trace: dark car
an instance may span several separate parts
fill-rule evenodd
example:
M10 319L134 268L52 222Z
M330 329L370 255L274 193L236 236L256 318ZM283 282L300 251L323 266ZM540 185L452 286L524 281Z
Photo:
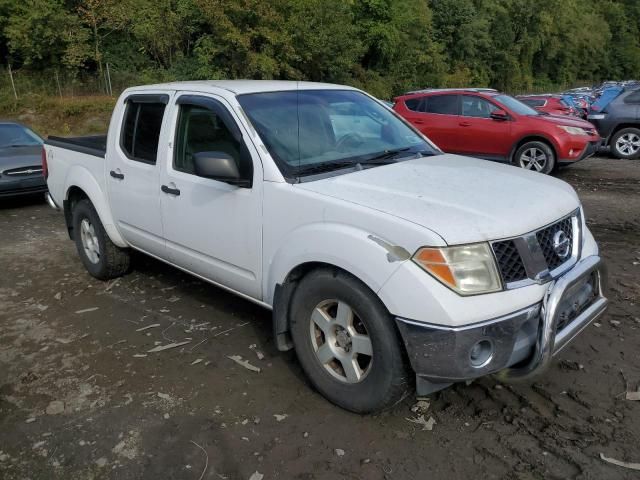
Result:
M622 87L615 89L610 89L601 96L592 106L587 119L594 124L603 138L603 145L610 146L611 153L618 158L625 159L640 159L640 87L630 88Z
M43 174L41 157L43 140L31 130L21 124L13 122L0 122L0 197L6 197L47 192L47 186Z

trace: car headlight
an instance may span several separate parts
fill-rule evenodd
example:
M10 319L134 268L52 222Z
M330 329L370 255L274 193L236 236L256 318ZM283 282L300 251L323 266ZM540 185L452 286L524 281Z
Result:
M572 135L589 135L589 133L584 129L579 127L565 126L559 126L559 128Z
M447 247L424 247L419 249L412 258L415 263L442 283L461 295L470 295L495 292L502 290L502 285L493 254L488 243L479 243L467 245Z

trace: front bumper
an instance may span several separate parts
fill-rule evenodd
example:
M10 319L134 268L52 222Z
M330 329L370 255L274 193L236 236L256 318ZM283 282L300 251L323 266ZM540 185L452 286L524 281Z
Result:
M602 144L602 139L601 139L588 142L583 151L577 156L573 158L569 156L565 158L559 158L559 164L562 165L572 164L585 159L589 158L594 155L598 152Z
M400 318L396 319L413 368L416 373L418 395L425 395L445 387L454 382L464 381L499 372L500 377L506 380L531 378L543 372L548 366L552 358L585 328L605 311L608 301L603 294L606 275L601 257L594 255L583 259L562 276L549 283L546 293L541 302L503 317L463 327L446 327L422 323ZM470 360L471 350L479 341L492 346L492 352L487 361L475 367Z
M40 174L40 176L15 179L8 179L5 177L0 180L0 198L5 197L11 197L24 195L28 195L46 192L47 190L47 185L45 179Z

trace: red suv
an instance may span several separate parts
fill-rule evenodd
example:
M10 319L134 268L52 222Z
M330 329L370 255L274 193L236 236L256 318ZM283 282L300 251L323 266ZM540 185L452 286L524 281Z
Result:
M542 114L512 97L490 89L446 89L414 92L395 98L394 110L425 134L444 151L511 163L523 168L549 174L557 165L570 164L593 155L597 151L601 140L594 126L588 122L574 117L561 117Z
M539 111L555 115L570 115L580 117L581 113L578 109L571 106L559 95L528 95L524 96L518 96L517 99L529 106Z

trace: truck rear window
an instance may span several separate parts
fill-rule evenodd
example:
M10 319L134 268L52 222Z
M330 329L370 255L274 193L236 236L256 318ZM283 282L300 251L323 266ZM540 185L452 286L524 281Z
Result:
M155 164L157 155L159 137L165 108L165 103L146 103L128 102L124 120L121 141L121 147L130 159Z

